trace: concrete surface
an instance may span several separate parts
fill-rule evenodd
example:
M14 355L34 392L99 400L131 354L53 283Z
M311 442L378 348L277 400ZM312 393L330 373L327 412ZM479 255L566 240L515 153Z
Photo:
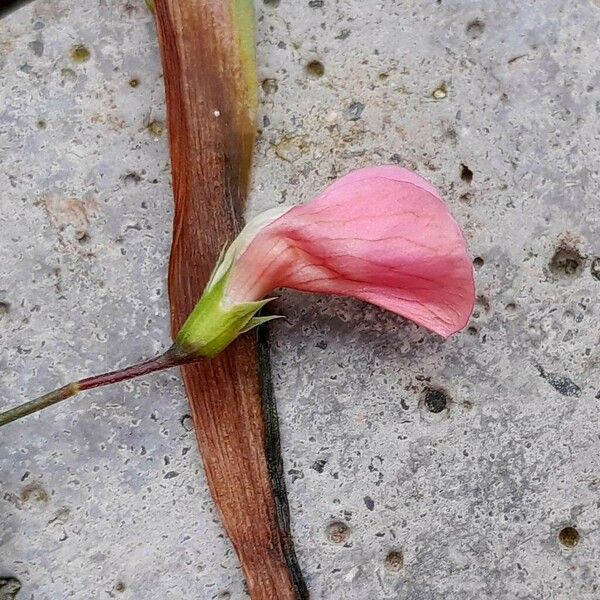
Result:
M307 200L337 174L366 164L395 162L418 170L440 188L464 228L476 261L479 301L468 331L446 343L395 316L357 302L283 293L278 303L291 322L273 325L273 359L295 540L312 598L355 600L596 599L600 597L600 402L599 347L600 239L598 235L600 76L598 72L600 7L597 1L326 0L257 1L262 113L252 210ZM0 23L0 404L9 405L80 376L147 357L168 344L165 270L169 247L171 204L162 81L153 27L142 0L39 1ZM0 432L0 598L34 600L245 598L241 574L207 491L178 375L171 373L93 393Z

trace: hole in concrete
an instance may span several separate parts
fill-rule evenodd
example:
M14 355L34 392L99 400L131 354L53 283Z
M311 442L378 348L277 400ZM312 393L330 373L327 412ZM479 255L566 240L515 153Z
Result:
M476 269L480 269L484 264L484 259L481 257L475 257L473 261L473 265L475 268Z
M114 589L116 592L121 593L125 591L126 589L126 585L122 582L120 581L115 584Z
M35 504L44 504L49 501L49 497L47 492L40 484L36 483L32 483L23 487L20 494L21 500L26 503Z
M165 127L164 123L159 120L153 120L148 122L146 126L147 129L153 136L157 137L163 134Z
M591 274L593 278L599 281L600 281L600 257L596 257L593 261L591 267Z
M268 6L275 7L279 6L280 2L280 0L263 0L264 4Z
M139 184L142 179L141 175L135 171L130 171L121 176L122 179L125 184Z
M192 431L194 428L193 420L191 416L192 415L187 414L182 417L180 421L183 428L187 431Z
M428 411L435 414L440 413L447 408L448 402L448 398L445 392L436 388L426 388L425 390L423 404Z
M22 585L20 581L16 578L12 577L0 577L0 600L15 600L19 591L21 590Z
M338 544L345 542L348 538L350 534L350 528L344 523L340 521L336 521L329 524L326 531L327 538L332 542Z
M42 119L41 119L37 121L36 126L38 129L42 130L46 129L47 125L46 121Z
M473 172L469 167L464 164L461 164L461 169L460 176L462 180L469 184L472 182L473 178Z
M474 40L479 38L483 35L485 27L484 22L478 19L476 19L470 22L469 22L466 28L466 33L469 38Z
M514 312L517 308L517 307L516 303L512 302L510 302L506 304L505 309L509 312Z
M129 86L132 88L136 88L138 87L140 83L139 79L135 78L133 78L129 80Z
M403 568L404 564L404 558L402 552L397 550L393 550L388 553L385 560L385 565L386 569L392 572L399 572Z
M272 78L266 78L261 83L262 90L267 94L271 94L277 92L278 88L278 83L276 79Z
M568 246L560 246L555 252L550 262L550 269L553 274L560 276L572 276L579 273L583 264L584 258L576 248Z
M568 548L574 548L579 542L581 537L579 533L576 528L571 526L567 526L560 531L558 535L558 539L562 545Z
M310 77L318 78L324 75L325 69L323 63L317 60L311 60L306 66L306 70Z
M310 8L322 8L324 5L324 0L309 0L309 2L308 4Z
M10 309L10 305L9 303L4 301L0 301L0 319L9 313Z
M82 44L78 44L72 48L71 52L71 56L74 61L80 63L87 62L89 59L91 54L89 50L86 46Z
M477 327L473 326L469 326L467 330L467 333L474 336L478 334L478 331Z

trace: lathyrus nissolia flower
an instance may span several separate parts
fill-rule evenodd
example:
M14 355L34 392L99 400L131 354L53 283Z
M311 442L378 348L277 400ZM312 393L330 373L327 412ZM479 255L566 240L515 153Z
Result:
M276 316L256 316L260 309L272 299L266 297L278 288L292 288L300 291L354 297L390 310L446 338L465 327L472 312L475 296L472 265L461 230L434 187L414 173L394 165L357 170L338 180L312 201L304 205L266 211L251 220L220 258L201 297L168 351L159 357L120 371L80 380L0 415L1 425L85 390L204 358L212 358L224 349L239 335Z

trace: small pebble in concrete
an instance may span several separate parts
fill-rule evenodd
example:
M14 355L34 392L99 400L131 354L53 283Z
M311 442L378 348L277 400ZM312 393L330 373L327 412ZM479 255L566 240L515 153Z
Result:
M361 118L365 105L360 102L354 102L345 109L344 114L347 120L353 121L357 121Z
M402 552L398 550L393 550L388 553L385 559L385 567L388 571L395 572L399 572L403 568L404 564L404 558Z
M558 535L558 539L563 546L567 548L573 548L578 545L581 537L579 533L575 527L571 526L567 526L560 531Z
M447 87L445 83L442 83L441 85L432 92L432 97L436 100L441 100L447 97Z
M348 538L350 534L350 529L344 522L336 521L329 524L326 531L327 537L331 542L338 544L345 542Z

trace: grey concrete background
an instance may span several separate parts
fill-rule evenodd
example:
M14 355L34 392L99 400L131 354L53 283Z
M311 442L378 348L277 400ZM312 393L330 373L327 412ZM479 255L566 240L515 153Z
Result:
M595 1L321 0L256 1L261 119L251 211L307 200L337 175L363 165L394 162L416 169L439 187L466 233L477 268L478 303L469 329L446 343L397 317L357 302L283 293L277 307L291 322L273 325L273 363L294 532L299 557L313 598L365 600L502 599L594 600L600 597L600 432L599 317L600 265L598 156L600 152L599 2ZM7 406L83 375L120 366L153 354L169 344L165 283L172 213L161 72L153 26L142 0L38 1L0 23L0 405ZM0 582L0 597L33 600L244 598L242 576L207 489L177 372L95 392L0 431L0 577L20 580ZM573 548L560 543L559 531L574 526L581 537Z

